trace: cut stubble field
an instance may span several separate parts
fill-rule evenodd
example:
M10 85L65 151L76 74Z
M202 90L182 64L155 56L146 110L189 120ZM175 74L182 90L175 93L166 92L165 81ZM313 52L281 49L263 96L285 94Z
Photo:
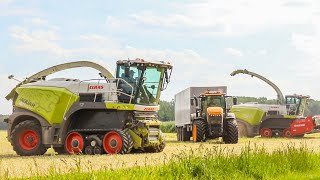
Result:
M76 171L87 172L103 170L128 168L138 166L153 166L166 164L170 162L172 158L183 153L190 153L202 155L209 150L221 150L230 154L240 154L244 149L249 147L253 149L264 147L267 152L272 152L288 146L293 146L300 147L302 145L315 152L320 152L320 134L313 134L307 135L303 138L299 139L286 139L282 138L264 139L259 137L251 138L243 138L239 139L239 143L230 145L223 144L218 140L210 140L204 143L182 142L177 142L175 133L166 133L167 146L162 153L141 153L121 155L97 155L93 156L81 155L55 155L53 150L49 149L47 153L43 156L21 157L15 154L10 144L7 140L5 131L0 131L0 178L15 178L51 175L57 173L71 173Z

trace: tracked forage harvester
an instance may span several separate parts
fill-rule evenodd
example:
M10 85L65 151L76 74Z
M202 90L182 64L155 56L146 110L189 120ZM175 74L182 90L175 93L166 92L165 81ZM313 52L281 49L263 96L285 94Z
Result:
M314 129L319 127L320 120L319 117L308 117L306 120L304 117L304 112L307 104L307 100L311 97L300 95L288 95L284 96L279 88L272 82L266 78L256 73L243 69L245 70L236 70L231 73L231 76L234 76L238 74L246 74L259 79L267 83L276 91L277 95L277 104L271 105L266 104L250 103L236 105L231 108L231 112L235 113L237 120L239 128L239 135L242 136L253 137L260 134L263 137L278 137L283 136L285 137L302 136L306 133L310 132Z
M135 60L118 60L115 78L103 67L95 63L87 61L72 62L55 66L37 73L20 83L7 95L6 99L13 101L13 111L8 120L8 138L17 154L24 156L44 154L49 147L53 147L58 153L80 154L100 154L104 152L110 154L129 153L133 148L147 152L161 152L165 146L165 138L159 127L160 125L156 114L159 109L160 92L165 89L170 78L172 67L170 63L160 62L149 62L142 59ZM99 71L102 78L93 80L83 81L76 79L67 79L63 78L46 80L47 76L55 72L78 67L90 67Z

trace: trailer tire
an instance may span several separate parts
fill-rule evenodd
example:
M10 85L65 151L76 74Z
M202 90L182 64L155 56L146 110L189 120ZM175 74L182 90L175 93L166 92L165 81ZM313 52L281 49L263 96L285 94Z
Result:
M226 144L237 144L238 142L238 128L236 120L227 120L225 121L224 130L225 132L223 136L223 142Z
M35 121L31 120L26 120L16 125L13 130L11 134L11 144L13 147L13 149L18 155L23 156L43 155L47 150L47 149L42 143L42 138L41 125Z
M185 127L183 128L182 129L182 141L190 141L191 135L191 133L187 131L187 128Z
M199 120L195 120L193 123L192 135L194 143L195 142L204 142L206 139L206 133L205 135L206 129L206 125L203 121Z
M181 130L182 132L182 127L176 127L177 135L177 141L182 141L182 133Z
M182 127L178 127L176 128L177 130L177 141L190 141L191 134L192 133L188 132L186 127L180 126Z

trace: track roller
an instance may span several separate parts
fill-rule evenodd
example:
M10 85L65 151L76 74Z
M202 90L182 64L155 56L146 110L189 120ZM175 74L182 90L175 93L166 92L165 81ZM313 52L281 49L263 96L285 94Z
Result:
M69 154L81 154L84 147L84 140L81 134L77 132L72 132L70 133L69 133L66 139L65 144L65 148Z
M291 133L290 129L285 129L282 134L283 136L283 137L287 138L291 138L292 137L292 133Z
M133 140L130 134L126 131L111 131L107 133L106 133L103 139L103 147L106 153L109 154L125 154L130 152L133 146Z
M272 130L268 128L262 128L260 132L261 137L266 138L271 138L272 136Z

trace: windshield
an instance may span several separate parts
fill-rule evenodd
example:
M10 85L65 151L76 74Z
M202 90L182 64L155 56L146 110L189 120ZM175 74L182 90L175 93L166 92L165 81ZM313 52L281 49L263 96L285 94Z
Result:
M307 100L306 98L302 98L301 100L300 107L298 107L298 114L296 115L304 116L305 108L306 108Z
M289 115L301 115L302 112L299 111L302 110L303 112L304 107L300 107L300 99L298 97L292 96L287 96L286 99L286 105L287 111Z
M206 96L202 98L202 104L203 108L202 108L205 113L206 113L208 107L218 107L225 108L225 101L224 97L219 95L220 96Z
M123 92L127 94L131 94L131 90L133 90L133 96L134 94L133 102L137 104L150 105L158 105L160 96L162 82L164 74L165 68L161 67L161 68L157 67L133 66L126 66L122 65L118 67L117 77L122 79L128 82L132 87L130 87L124 83L118 83ZM125 97L119 97L120 100L125 100Z

